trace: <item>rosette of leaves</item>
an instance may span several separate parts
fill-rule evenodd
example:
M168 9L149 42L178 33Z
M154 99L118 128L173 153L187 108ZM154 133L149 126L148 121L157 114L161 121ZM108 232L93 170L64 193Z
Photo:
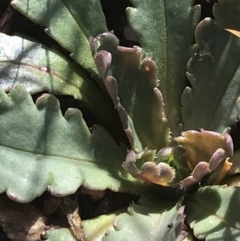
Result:
M77 209L67 215L70 228L50 229L45 233L44 238L50 240L159 240L169 241L194 240L194 236L200 239L211 240L238 240L240 236L239 229L239 217L234 213L239 204L238 176L240 163L239 154L235 152L228 127L235 124L239 118L239 63L240 39L224 29L238 29L238 20L226 21L229 16L235 16L240 0L220 1L214 7L215 20L208 18L199 23L200 8L191 0L148 1L130 0L132 6L126 9L129 24L137 37L140 47L136 46L129 48L119 46L119 40L107 27L100 1L81 1L13 0L11 6L35 23L44 27L47 34L60 45L62 50L45 46L32 40L30 35L23 37L0 34L0 154L0 191L7 193L8 197L18 202L30 202L47 190L54 196L65 197L77 191L81 186L92 193L109 189L115 192L130 192L142 196L137 203L129 204L128 208L81 221ZM73 108L63 111L57 99L59 95L73 97L92 113L97 123L90 130L80 110ZM31 95L40 95L34 103ZM72 221L77 216L77 224ZM196 43L192 46L194 38Z

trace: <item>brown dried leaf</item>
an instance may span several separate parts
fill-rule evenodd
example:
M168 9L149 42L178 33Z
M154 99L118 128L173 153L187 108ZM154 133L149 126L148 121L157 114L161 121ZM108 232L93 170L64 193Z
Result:
M68 222L71 227L73 233L78 241L84 241L85 239L82 223L79 213L78 201L78 197L75 193L74 195L65 197L63 198L61 203L60 208L61 211L63 216L67 215L66 216Z
M68 215L67 218L72 230L78 241L84 241L85 239L85 237L82 224L81 219L79 215L78 209L79 208L75 209L73 213Z

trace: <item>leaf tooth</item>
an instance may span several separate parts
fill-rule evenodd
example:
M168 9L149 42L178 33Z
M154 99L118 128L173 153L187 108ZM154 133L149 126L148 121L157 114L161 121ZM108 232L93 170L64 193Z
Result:
M113 33L109 32L104 32L106 33L102 33L98 35L96 39L97 39L99 45L98 48L101 44L101 49L103 49L107 50L113 54L116 52L116 49L119 44L119 40L118 39Z
M169 183L172 182L175 177L175 171L171 166L166 163L165 163L162 162L158 164L158 168L159 174L158 172L159 177L164 179L165 181Z
M206 162L199 162L194 169L192 173L193 178L197 180L197 181L201 179L204 176L210 173L212 171L209 168L209 164Z
M22 203L26 203L14 194L12 193L8 190L7 192L7 196L12 200L15 202Z
M187 232L183 230L182 230L176 240L177 241L182 241L187 237L188 233L189 232Z
M157 166L155 162L146 162L142 165L140 175L147 181L151 183L159 184L164 186L168 186L170 182L174 179L175 175L175 170L170 166L166 163L159 163Z
M228 147L229 155L232 156L233 154L233 148L234 150L233 146L233 142L231 136L227 133L225 134L227 149Z
M120 231L121 229L118 225L118 220L119 216L117 216L113 223L113 226L116 231ZM105 234L105 236L109 235L109 231L111 230L108 230Z
M142 165L141 170L141 175L142 175L146 178L151 182L151 179L155 179L159 177L159 169L157 165L153 162L146 162Z
M44 31L46 33L49 35L50 33L50 29L49 28L45 28Z
M188 187L193 184L197 182L197 181L193 176L189 176L183 180L180 185L181 188L185 188Z
M11 5L14 6L16 6L18 2L17 0L13 0L12 2L11 0Z
M24 87L20 85L18 86L16 86L10 90L10 97L12 101L18 104L22 102L27 99L30 100L31 100L31 98L28 94L28 93Z
M73 119L77 120L81 120L83 118L82 113L81 111L75 108L68 108L64 115L64 118L69 121L72 121Z
M100 45L98 39L91 36L89 38L90 45L90 49L93 56L95 56L96 52L97 54L97 49L99 46Z
M133 216L135 212L132 206L129 206L127 210L127 213L132 216L132 214Z
M140 173L140 172L136 166L135 164L136 160L136 155L134 151L132 150L128 152L125 162L122 164L123 168L133 176L135 176L135 177L139 175Z
M60 108L60 104L57 98L54 96L50 94L43 94L43 95L39 97L36 101L36 105L39 110L46 108L47 109L53 110L57 112L61 113Z
M159 110L160 115L166 118L166 116L164 112L164 108L163 97L161 91L156 87L154 87L153 90L155 94L155 95L157 98L158 99L158 103L162 103L158 106L160 107L160 112Z
M142 60L141 65L141 70L145 72L145 74L146 74L150 75L149 80L150 84L151 82L152 87L155 87L158 83L159 81L156 74L157 74L157 67L155 63L152 59L148 58L146 58Z
M112 60L112 56L111 53L105 50L101 50L95 55L94 60L99 73L101 79L104 80L107 76Z
M192 97L193 93L192 95L192 89L190 87L186 87L182 94L181 99L181 101L183 108L188 105L189 101L190 100L194 97ZM192 75L189 74L187 75L189 80L191 80L190 83L194 81L192 79L193 79Z
M131 129L126 129L124 130L127 137L130 143L131 147L134 147L134 139Z
M109 76L104 80L104 84L113 102L114 106L115 109L119 104L118 91L118 87L117 82L115 78L111 76Z
M219 165L219 164L227 158L226 151L221 148L218 148L213 154L209 162L209 167L211 171L215 170Z

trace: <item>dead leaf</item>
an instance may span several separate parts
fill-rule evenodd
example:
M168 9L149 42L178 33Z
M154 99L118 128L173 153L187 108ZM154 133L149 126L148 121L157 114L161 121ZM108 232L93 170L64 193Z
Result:
M224 29L227 31L231 33L240 38L240 31L239 31L232 29Z

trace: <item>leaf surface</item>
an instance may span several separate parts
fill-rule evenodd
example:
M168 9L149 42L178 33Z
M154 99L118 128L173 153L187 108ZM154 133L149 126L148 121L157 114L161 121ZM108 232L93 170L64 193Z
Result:
M168 143L169 139L169 132L167 120L165 116L163 102L161 92L157 89L158 81L156 73L157 69L155 62L148 58L142 59L142 51L139 47L127 48L118 46L118 40L112 33L104 33L90 40L92 49L95 54L95 61L99 71L99 73L112 99L113 103L119 114L124 129L129 138L132 147L136 148L140 151L147 147L150 149L160 149Z
M188 70L187 75L192 87L187 87L183 93L182 98L182 112L184 127L185 130L202 128L222 133L225 129L225 128L235 123L239 117L240 109L240 100L239 102L240 90L239 82L240 74L240 61L239 57L240 51L240 39L217 26L214 20L207 18L200 23L196 30L196 41L199 48L199 53L196 53L190 60L188 64Z
M96 71L95 65L92 58L89 46L88 39L91 36L95 36L100 33L108 31L107 29L104 15L102 11L100 1L93 0L89 0L87 5L84 0L77 0L71 1L63 0L57 1L59 0L41 0L37 1L33 0L15 0L11 2L12 6L32 21L46 28L45 30L48 35L57 41L60 45L71 53L71 57L75 60L82 66L90 72L95 73Z
M188 130L190 131L183 132L182 136L175 138L179 145L180 145L186 150L186 154L189 167L191 171L192 171L197 164L202 161L207 162L209 162L210 159L216 150L220 148L224 150L225 156L226 154L225 159L228 157L232 156L233 152L233 145L231 137L227 134L225 134L225 135L209 131L201 130L200 132L192 130Z
M44 91L56 95L68 95L82 101L81 103L91 111L96 119L109 130L121 139L124 134L122 130L120 121L117 115L114 111L111 101L104 95L96 84L94 80L89 77L81 68L65 57L58 52L52 51L38 43L26 40L15 36L11 37L0 33L0 84L3 89L8 92L15 86L20 84L25 86L26 89L29 93L34 94Z
M102 190L108 188L115 191L124 191L131 190L132 185L136 184L133 190L143 190L142 185L138 182L130 181L121 166L126 154L126 149L115 144L112 138L102 127L98 126L93 127L91 134L83 119L80 111L76 109L68 109L63 118L58 101L53 95L45 94L38 98L36 105L33 103L31 97L23 87L19 86L12 89L9 97L1 88L0 97L0 152L1 156L0 165L0 193L6 192L11 199L21 202L28 202L41 195L46 189L54 195L61 196L68 195L75 192L79 186L84 185L87 189Z
M118 214L112 213L114 214L102 215L93 219L83 221L83 226L84 232L86 239L86 241L102 241L102 239L104 236L106 231L111 229L115 229L113 227L115 219L117 215Z
M85 84L89 85L89 88L97 93L97 89L92 82L94 82L89 77L74 64L70 62L67 58L56 52L52 51L38 43L34 42L15 36L10 36L0 33L0 60L1 64L0 69L0 82L5 91L8 91L16 85L21 84L25 86L27 91L32 94L44 91L60 95L70 95L77 99L82 99L87 94L82 85Z
M144 54L145 56L153 58L158 68L158 77L160 80L159 88L162 93L164 101L166 114L169 122L169 126L175 137L181 133L181 105L180 100L182 92L186 86L187 82L185 73L186 71L186 65L191 53L191 47L194 36L194 30L199 18L199 7L193 6L194 2L193 0L184 0L180 2L177 0L168 1L164 0L157 1L153 0L141 1L143 0L130 0L134 7L127 9L127 14L130 23L138 38Z
M57 229L51 230L47 232L47 236L46 240L49 241L78 241L74 236L72 232L71 233L70 229L66 228L59 228L61 229Z
M186 202L186 218L191 228L193 228L195 236L199 239L205 239L206 241L219 240L226 241L228 240L235 241L239 240L240 232L240 221L239 216L237 211L240 203L240 187L213 186L209 186L198 189L198 191L189 197Z
M116 214L112 214L102 215L92 219L82 221L82 224L85 238L84 241L102 241L102 239L104 235L107 230L112 228L113 230L113 224L116 217ZM66 228L62 228L60 229L49 230L47 233L47 241L60 241L58 240L66 241L64 240L71 241L76 241L76 239L70 230Z
M105 241L118 241L122 240L127 241L133 240L144 241L148 240L151 241L155 240L174 241L179 240L184 240L184 236L180 237L186 234L181 233L184 219L183 211L185 207L174 206L171 210L169 202L167 205L162 203L157 202L151 205L144 206L133 204L129 206L128 212L120 215L116 218L114 225L115 230L108 231L103 239Z
M240 30L240 20L238 16L239 16L240 12L240 1L238 0L219 0L218 3L214 4L213 8L213 12L217 25L222 28L229 29Z

